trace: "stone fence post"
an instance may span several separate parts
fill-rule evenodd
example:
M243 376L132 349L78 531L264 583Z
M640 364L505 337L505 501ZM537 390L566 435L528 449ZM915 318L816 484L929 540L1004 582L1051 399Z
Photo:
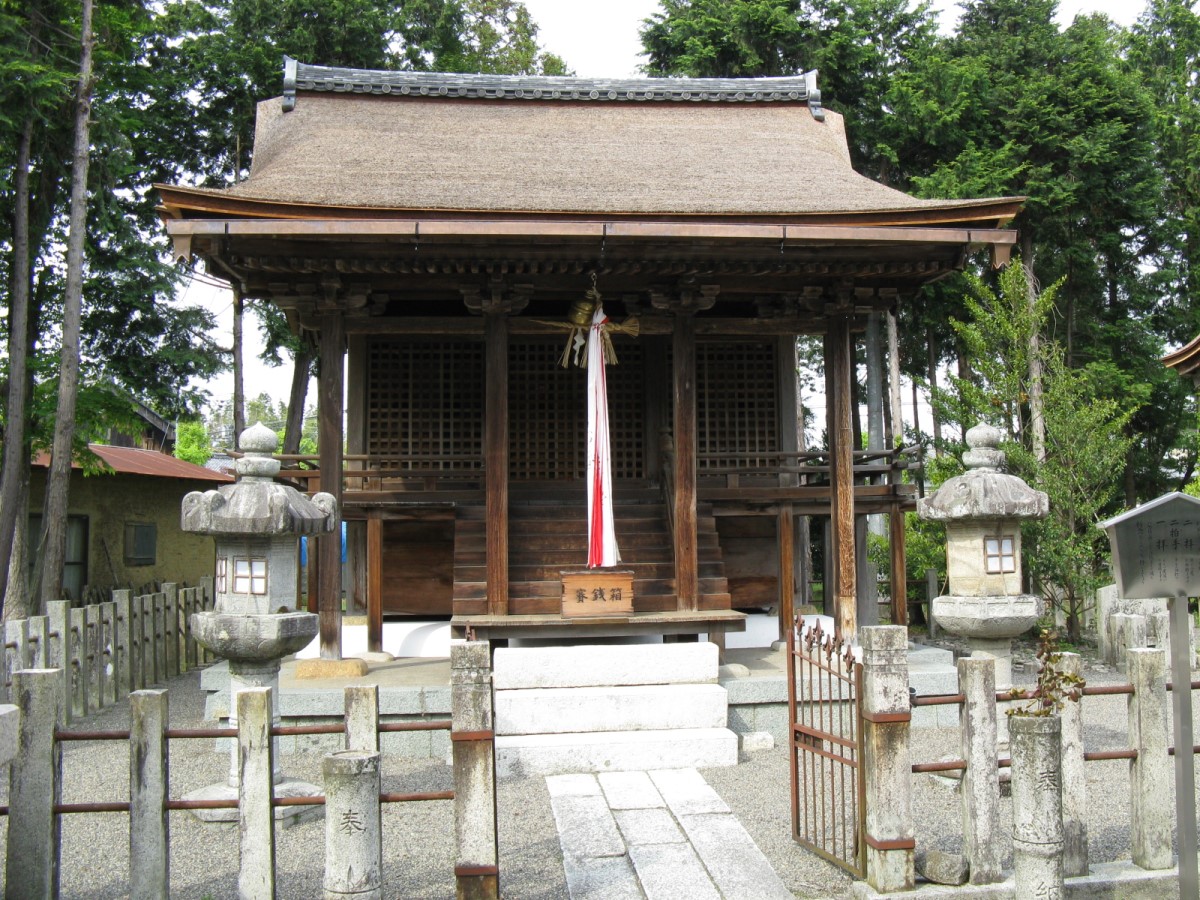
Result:
M383 881L380 790L380 755L378 751L348 750L326 755L323 762L326 826L324 892L326 900L381 900Z
M456 866L457 897L461 900L494 899L499 897L499 876L496 819L496 781L494 739L494 717L490 647L487 642L475 641L451 647L452 743L455 800Z
M19 670L13 674L13 702L21 710L17 753L10 765L9 815L7 841L5 896L11 900L30 898L57 898L59 894L59 859L61 847L60 818L52 810L61 800L61 745L54 740L54 731L61 724L65 705L61 672L56 669Z
M168 753L165 732L169 722L167 690L141 690L130 694L130 804L129 827L130 869L130 897L134 900L155 900L169 896L169 817L166 805L169 779Z
M915 845L911 795L911 764L909 742L911 714L908 686L907 629L902 626L863 627L859 632L863 653L861 712L864 750L861 774L864 781L864 804L867 882L877 891L884 893L912 889L915 883L914 860Z
M1141 615L1119 613L1111 616L1109 624L1117 669L1121 672L1126 672L1127 653L1130 649L1147 647L1147 619Z
M964 658L957 661L960 692L966 696L960 712L961 724L962 755L967 765L961 789L964 849L970 868L969 881L973 884L988 884L1001 880L1001 841L999 791L999 774L997 764L997 711L994 660L986 658Z
M273 792L273 740L270 734L272 722L272 689L252 687L233 693L237 713L238 751L240 864L238 886L240 900L275 900L275 856Z
M1088 875L1087 809L1082 710L1082 700L1065 702L1060 714L1061 728L1062 813L1064 848L1063 865L1066 878ZM1067 675L1082 677L1082 660L1078 653L1062 652L1060 659L1060 668Z
M1015 896L1025 898L1054 898L1064 896L1061 748L1061 721L1058 716L1018 716L1010 719L1011 769Z
M378 751L380 747L378 726L379 718L378 685L353 685L345 687L344 702L346 731L345 738L345 746L347 750Z
M1174 786L1171 761L1168 754L1169 736L1168 700L1165 681L1166 655L1162 649L1134 649L1127 651L1127 671L1134 691L1128 701L1128 728L1132 747L1138 754L1130 766L1131 814L1131 854L1134 864L1149 870L1167 869L1173 865L1172 840L1172 815Z
M73 645L69 624L69 604L65 601L50 601L46 604L48 625L48 648L46 668L56 670L62 683L60 692L63 699L62 722L69 725L72 719L70 698L71 678L71 649Z

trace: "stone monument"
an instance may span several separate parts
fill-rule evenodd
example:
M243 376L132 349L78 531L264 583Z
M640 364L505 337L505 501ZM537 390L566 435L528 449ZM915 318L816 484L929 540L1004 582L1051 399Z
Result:
M917 514L923 519L946 523L948 595L933 599L930 610L938 626L953 634L966 637L974 658L994 659L996 691L1006 691L1012 684L1011 640L1036 624L1042 608L1038 597L1022 593L1021 545L1020 521L1046 517L1049 508L1047 495L1028 486L1023 480L1004 471L1006 455L997 448L1002 436L999 429L980 423L966 433L969 449L962 457L968 471L945 482L936 492L918 501Z
M214 536L216 544L215 609L193 614L190 627L199 643L230 662L230 725L236 725L236 693L247 688L271 687L274 725L278 724L280 659L306 646L318 632L318 615L296 610L298 574L298 537L333 532L339 519L335 497L319 492L311 500L292 487L274 482L281 464L271 456L278 444L277 434L259 423L243 431L239 443L245 455L236 462L237 482L205 492L190 492L182 502L181 530ZM229 780L188 794L187 799L238 799L238 754L236 741L232 748ZM313 796L322 793L315 785L287 778L275 768L275 797ZM197 816L206 821L236 822L238 809L196 810ZM316 806L276 807L276 819L293 819Z

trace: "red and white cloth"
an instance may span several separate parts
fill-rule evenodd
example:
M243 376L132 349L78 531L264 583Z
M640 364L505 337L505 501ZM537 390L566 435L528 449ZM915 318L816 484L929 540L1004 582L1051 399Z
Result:
M612 506L611 452L609 432L605 356L602 328L608 321L602 307L598 305L593 315L587 343L588 415L588 431L587 442L588 468L587 472L589 539L587 567L591 568L616 566L621 560L616 540Z

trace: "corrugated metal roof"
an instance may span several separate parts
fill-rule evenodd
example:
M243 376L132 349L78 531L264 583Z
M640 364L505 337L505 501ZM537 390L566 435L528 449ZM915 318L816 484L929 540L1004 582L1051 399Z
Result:
M99 457L106 465L117 473L213 482L229 483L235 480L232 476L196 465L156 451L99 444L89 444L89 449ZM32 463L37 466L49 467L49 454L44 452L39 454ZM78 468L77 463L72 466Z

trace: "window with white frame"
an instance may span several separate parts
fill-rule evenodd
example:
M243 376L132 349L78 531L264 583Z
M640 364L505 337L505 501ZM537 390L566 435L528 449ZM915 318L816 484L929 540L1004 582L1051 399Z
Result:
M1012 535L999 535L984 537L985 563L985 570L987 574L1003 574L1016 572L1015 539Z
M216 559L215 580L215 590L224 594L227 590L227 559L223 557Z
M265 558L234 558L233 593L239 593L257 595L267 594L267 562Z

